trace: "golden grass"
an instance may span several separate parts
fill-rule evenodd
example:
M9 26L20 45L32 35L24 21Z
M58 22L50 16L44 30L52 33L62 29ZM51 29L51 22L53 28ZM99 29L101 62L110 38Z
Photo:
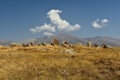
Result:
M74 54L70 54L62 53L62 50L70 49L68 48L67 48L59 46L53 47L55 46L43 46L23 47L0 47L0 80L120 80L120 48L107 48L109 49L96 48L81 46L79 46L75 45L75 46L71 48L74 49Z

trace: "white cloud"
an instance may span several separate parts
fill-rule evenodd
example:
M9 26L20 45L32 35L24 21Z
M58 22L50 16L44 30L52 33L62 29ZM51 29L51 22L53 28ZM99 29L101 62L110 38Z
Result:
M95 20L92 24L92 26L95 28L100 28L105 27L108 22L109 22L108 19L104 19L100 20L99 19Z
M45 23L44 25L35 27L36 28L31 28L30 31L32 31L34 33L38 33L46 31L53 32L55 32L55 27L50 24Z
M100 21L102 22L100 23L108 23L108 19L104 19Z
M69 25L69 28L65 31L74 31L80 29L80 25L78 24L77 24L73 26Z
M61 31L63 30L64 31L74 31L79 29L80 27L80 25L78 24L72 25L68 24L70 23L65 20L61 19L60 15L59 14L63 12L59 10L53 10L55 9L51 10L47 13L47 14L50 19L51 23L57 26L57 29Z
M62 13L62 11L53 9L54 10L50 10L47 14L48 18L50 19L50 23L49 24L45 23L44 25L35 27L36 28L31 28L30 31L34 33L43 33L45 35L49 35L49 36L53 34L54 32L59 31L64 31L68 32L73 31L80 29L80 25L79 24L71 25L70 24L70 23L65 20L61 19L60 15L58 14Z
M51 32L55 32L55 27L50 24L46 24L46 23L42 26L40 26L40 27L42 31L46 30Z
M50 36L54 35L53 34L49 32L44 32L43 35Z

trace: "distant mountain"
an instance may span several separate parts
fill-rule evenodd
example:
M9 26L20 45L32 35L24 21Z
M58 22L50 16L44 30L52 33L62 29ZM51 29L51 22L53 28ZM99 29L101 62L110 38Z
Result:
M120 46L120 39L113 38L109 37L105 37L97 36L98 37L90 38L86 38L86 40L90 41L97 44L103 44L103 43L107 44L111 46Z
M60 42L64 41L68 41L70 43L75 43L79 42L84 44L84 45L88 42L90 41L91 42L98 44L103 44L103 43L107 44L111 46L120 46L120 39L117 39L109 37L103 37L99 36L91 38L79 38L75 36L67 34L60 34L56 35L48 37L44 37L32 39L31 42L37 43L46 42L44 43L49 43L55 38L59 40Z
M103 37L99 36L91 38L79 38L75 36L68 34L60 34L56 35L47 37L35 38L27 40L20 42L21 43L25 43L34 42L32 43L37 44L43 42L48 43L53 42L51 41L55 38L59 40L60 42L64 41L68 41L70 43L75 43L79 42L85 45L86 45L86 43L90 41L91 42L98 44L103 44L103 43L107 44L111 46L120 46L120 39L113 38L109 37ZM9 41L0 41L0 45L9 45L13 42L15 41L11 41L7 40Z
M60 34L56 35L47 37L36 38L32 41L31 39L32 42L37 43L43 42L47 43L51 43L54 38L55 40L55 38L59 40L59 42L66 41L68 41L70 43L74 43L84 41L81 37L81 39L72 35L66 34ZM30 40L29 39L29 41L30 41Z
M0 43L0 45L8 46L9 45L15 41L7 40L1 40Z

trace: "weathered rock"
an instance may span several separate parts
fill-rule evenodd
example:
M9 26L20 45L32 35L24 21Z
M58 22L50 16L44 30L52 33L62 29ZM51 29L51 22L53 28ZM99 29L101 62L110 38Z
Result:
M53 39L53 42L51 42L55 45L60 45L59 40L57 39Z

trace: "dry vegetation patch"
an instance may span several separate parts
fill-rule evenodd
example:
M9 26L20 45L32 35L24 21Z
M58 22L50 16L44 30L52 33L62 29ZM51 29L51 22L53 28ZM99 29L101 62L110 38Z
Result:
M82 46L78 46L76 45L72 47L73 51L74 49L74 54L71 54L61 53L65 50L70 49L72 48L67 47L69 48L58 46L53 46L47 45L49 46L41 46L21 47L4 47L0 48L0 80L119 80L120 78L120 48L110 48L106 49L89 47Z

